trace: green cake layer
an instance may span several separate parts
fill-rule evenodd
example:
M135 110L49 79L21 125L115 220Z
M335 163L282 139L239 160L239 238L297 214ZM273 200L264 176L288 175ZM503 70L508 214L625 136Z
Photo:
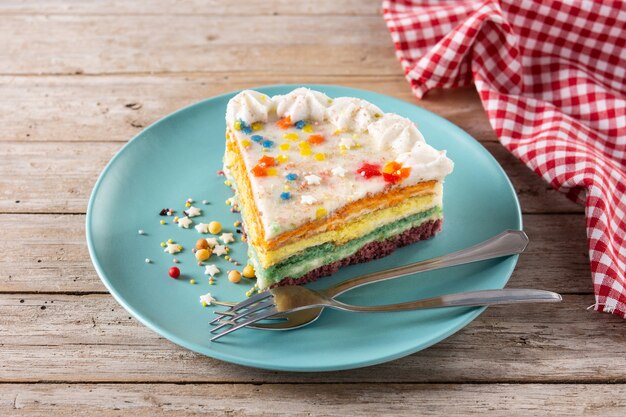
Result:
M438 206L425 211L414 214L392 223L383 226L359 238L350 241L343 245L338 246L330 242L308 248L266 269L261 268L253 248L249 246L249 255L257 273L260 288L267 288L287 277L298 278L317 268L343 259L352 255L368 243L388 239L425 222L442 218L442 208Z

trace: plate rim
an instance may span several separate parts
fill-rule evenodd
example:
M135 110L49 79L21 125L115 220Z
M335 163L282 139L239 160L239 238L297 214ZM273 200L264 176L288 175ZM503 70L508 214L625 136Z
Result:
M85 233L89 256L99 278L112 296L121 306L141 323L162 337L182 347L202 355L227 362L259 369L296 372L324 372L354 369L386 363L423 350L438 343L454 334L468 325L488 308L480 307L469 308L460 323L449 328L436 337L414 345L401 351L371 359L348 362L341 365L322 365L308 366L304 364L297 366L283 366L257 361L252 357L248 358L217 351L209 353L199 350L185 340L162 329L159 325L144 318L115 288L106 276L95 251L93 240L93 232L90 227L97 193L105 177L117 159L136 141L148 131L183 112L189 111L211 101L233 96L246 89L261 91L276 88L292 88L304 87L314 89L335 88L353 91L375 96L381 96L388 100L415 107L442 123L446 124L464 138L479 146L493 161L512 193L514 199L518 230L523 230L523 218L519 198L510 179L500 164L484 146L470 134L449 120L429 110L414 103L374 91L335 84L304 84L272 84L233 90L229 92L209 97L180 108L160 118L136 134L116 152L102 170L92 189L88 202L85 221ZM519 254L509 257L512 261L506 271L507 276L501 288L504 288L510 279L519 259Z

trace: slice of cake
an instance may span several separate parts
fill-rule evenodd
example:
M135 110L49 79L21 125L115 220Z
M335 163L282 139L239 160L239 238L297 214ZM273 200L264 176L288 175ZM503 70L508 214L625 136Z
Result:
M305 283L334 273L343 265L364 262L387 255L398 247L432 237L441 229L443 180L452 170L453 164L444 151L438 151L427 144L413 122L396 114L386 113L363 99L344 97L332 99L320 92L300 87L286 95L270 97L256 91L244 90L229 101L226 116L226 150L224 160L224 171L235 191L235 202L241 210L249 249L249 258L256 271L259 287L263 289L276 285Z

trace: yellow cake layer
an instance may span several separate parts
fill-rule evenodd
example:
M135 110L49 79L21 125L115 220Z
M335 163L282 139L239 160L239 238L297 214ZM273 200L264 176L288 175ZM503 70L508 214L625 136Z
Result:
M341 245L367 234L387 224L395 222L410 215L424 211L441 205L441 193L409 198L397 205L365 214L347 223L343 223L341 227L298 240L274 250L265 250L255 247L258 260L264 269L282 261L309 247L320 245L324 243L331 242L337 245Z
M377 194L370 197L351 202L336 212L324 218L312 221L293 230L289 230L270 240L265 239L264 229L258 214L246 167L242 157L238 143L231 132L227 132L225 162L235 183L242 210L242 216L245 224L249 242L260 253L269 253L299 241L305 241L322 233L343 228L345 224L365 214L400 204L408 199L421 196L440 195L442 186L436 181L428 181L401 188L393 188L384 193Z

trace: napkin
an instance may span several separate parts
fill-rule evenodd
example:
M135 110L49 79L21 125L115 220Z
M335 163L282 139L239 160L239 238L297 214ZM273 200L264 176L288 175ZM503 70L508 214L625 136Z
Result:
M474 83L492 126L501 142L509 151L569 198L585 205L587 237L595 296L595 309L625 317L626 310L626 1L595 2L591 1L488 0L478 1L410 0L384 0L383 14L396 48L397 56L416 96L420 98L431 88L464 86Z

